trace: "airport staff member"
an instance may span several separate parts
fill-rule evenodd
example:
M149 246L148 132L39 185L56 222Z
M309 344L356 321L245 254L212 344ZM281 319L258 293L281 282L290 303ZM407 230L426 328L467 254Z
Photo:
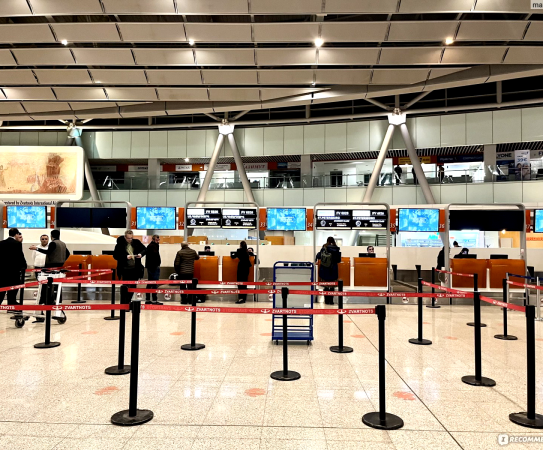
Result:
M156 234L152 236L152 240L147 247L146 252L145 268L147 269L148 281L160 280L160 272L161 258L159 249L160 237ZM146 304L151 304L162 305L162 303L158 302L158 297L157 293L152 293L152 302L150 293L146 293ZM157 285L151 284L147 285L147 289L157 289Z
M367 253L369 254L373 254L375 253L374 246L369 245L368 247L367 245Z
M199 256L196 251L190 248L188 242L185 241L181 243L181 249L177 252L174 263L175 272L177 273L180 280L192 280L194 276L194 261L199 259ZM181 304L187 304L189 303L187 294L181 294ZM180 289L187 289L192 285L186 284L180 284Z
M130 230L126 230L123 236L118 237L113 256L117 263L117 274L121 280L130 281L136 281L142 277L144 270L141 259L146 253L146 247L138 240L133 238L133 232ZM128 292L128 288L135 286L121 285L121 303L130 303L133 294Z
M46 255L45 264L45 268L53 268L62 267L64 263L70 255L70 253L66 246L64 242L60 240L60 231L55 229L51 231L51 241L46 249L33 245L28 249L33 250Z
M21 284L22 278L22 271L28 267L24 256L22 244L23 238L21 232L16 228L9 229L9 237L0 242L0 255L3 255L0 259L0 287L6 287ZM20 305L16 300L18 289L7 291L7 301L8 305ZM6 291L0 292L0 305L3 302Z
M338 264L341 260L340 248L337 246L334 237L328 237L326 242L316 256L316 260L320 260L320 262L318 274L321 281L329 282L338 280ZM333 296L325 295L325 304L333 305ZM332 286L325 286L324 291L332 291L336 288Z
M34 257L34 268L36 269L40 269L45 267L46 259L46 254L39 252L36 249ZM49 236L45 234L44 234L40 236L40 244L39 248L43 250L47 250L48 248L49 240ZM36 274L36 279L37 277L37 271Z

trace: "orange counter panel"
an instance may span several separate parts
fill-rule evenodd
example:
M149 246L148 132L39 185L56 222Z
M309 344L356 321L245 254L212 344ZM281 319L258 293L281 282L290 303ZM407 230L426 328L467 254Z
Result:
M350 286L351 279L350 276L350 257L342 257L340 263L338 263L338 279L343 280L344 287ZM319 269L320 264L320 260L317 260L317 274Z
M487 260L485 259L477 260L479 259L451 259L451 271L454 272L468 274L478 274L478 285L479 289L486 287L486 278ZM452 278L452 287L457 288L469 288L473 289L474 283L473 278L453 275Z
M200 259L195 261L194 268L194 277L201 280L217 281L219 276L219 256L200 256Z
M69 269L79 269L79 265L81 264L81 268L84 269L88 268L88 266L92 257L88 255L70 255L63 265L64 268Z
M386 258L366 258L354 257L354 286L365 286L388 287L388 264Z
M524 260L510 259L505 260L488 260L488 267L490 270L490 288L502 288L502 280L506 277L506 273L512 273L521 275L526 273L526 266ZM510 277L511 281L524 283L525 279Z
M237 258L233 259L229 256L224 256L222 259L222 281L236 281L237 268L239 261ZM248 281L254 281L254 257L250 257L250 259L252 266L249 273L249 277Z

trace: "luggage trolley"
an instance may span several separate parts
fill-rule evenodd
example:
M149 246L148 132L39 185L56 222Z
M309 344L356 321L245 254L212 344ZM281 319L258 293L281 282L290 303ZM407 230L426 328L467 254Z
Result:
M31 317L35 318L37 322L44 321L44 312L36 311L32 314L23 314L19 313L13 314L12 319L14 319L16 328L22 328L27 320ZM62 278L66 278L66 270L55 270L43 269L37 276L37 281L46 281L50 277L54 279ZM67 318L64 311L55 310L52 315L51 318L55 320L60 324L64 324L66 322ZM61 300L62 284L59 283L56 290L55 305L59 305ZM39 284L37 290L34 294L36 298L36 304L40 304L40 301L44 284Z
M314 264L309 262L283 261L279 261L274 264L273 271L273 282L306 282L309 284L297 286L292 289L301 290L315 290L313 285L311 284L314 280ZM313 332L313 315L292 315L288 317L288 340L306 341L309 345L314 339ZM314 296L298 295L288 295L288 308L296 308L313 309ZM282 324L282 315L273 315L272 320L272 339L277 345L283 337ZM273 308L282 308L282 299L281 295L273 294Z

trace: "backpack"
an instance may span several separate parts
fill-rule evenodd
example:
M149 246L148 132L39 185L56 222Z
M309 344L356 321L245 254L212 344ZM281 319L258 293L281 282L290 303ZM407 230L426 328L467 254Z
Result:
M325 246L321 251L321 266L326 267L331 267L332 263L333 257L332 253L328 251L328 250Z

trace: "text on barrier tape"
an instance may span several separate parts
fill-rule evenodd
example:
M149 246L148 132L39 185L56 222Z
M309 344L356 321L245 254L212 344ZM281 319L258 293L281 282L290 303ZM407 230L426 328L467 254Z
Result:
M525 307L509 303L507 303L487 297L481 296L480 297L481 300L491 304L494 305L513 310L522 312L526 312Z
M380 297L384 298L388 297L409 298L469 298L474 295L465 292L453 293L434 293L436 294L426 293L421 294L415 293L404 293L396 292L392 293L384 292L359 292L353 291L347 292L325 291L319 291L291 290L288 294L299 295L323 295L353 297ZM134 293L178 294L227 295L250 294L281 294L282 290L276 289L261 290L253 289L244 290L230 289L205 289L197 290L165 289L144 289L131 288L127 291Z
M220 281L210 281L206 280L202 281L199 280L198 283L202 285L223 285L258 286L318 286L338 286L338 282L254 282Z
M460 273L449 271L442 270L438 269L435 269L436 271L437 272L450 274L458 276L470 277L473 278L474 276L474 274L468 274Z
M191 312L226 313L260 314L289 315L354 315L375 314L375 308L367 308L357 309L353 308L345 309L301 309L261 308L246 308L224 307L207 307L172 305L154 305L142 304L140 309L145 310L178 311Z
M541 286L526 284L510 281L508 281L507 284L521 287L531 289L543 290L543 286Z
M473 293L445 287L440 285L433 284L425 281L422 281L422 285L445 291L451 293L462 295L463 293L463 296L457 298L471 298L473 297Z
M82 311L89 310L129 310L129 305L125 304L120 304L115 305L107 304L102 305L100 304L90 304L88 305L0 305L0 310L4 310L8 311L12 310L23 311L39 311L68 310Z
M82 280L85 281L81 284L91 284L114 285L150 285L154 284L156 285L169 284L173 284L177 285L182 284L191 284L193 280L135 280L137 281L130 280L126 281L122 280L90 280L86 281ZM66 279L58 279L61 280L68 280ZM70 282L68 281L62 281L65 282Z
M96 273L89 275L72 277L68 278L53 278L53 284L56 284L60 282L65 283L71 283L75 284L79 282L85 282L82 284L87 284L92 280L86 281L84 280L85 278L99 276L103 273ZM34 287L40 285L44 285L48 283L47 278L46 280L29 282L22 284L16 285L0 288L0 292L10 291L11 290L22 289L30 287ZM108 273L112 273L109 270Z

